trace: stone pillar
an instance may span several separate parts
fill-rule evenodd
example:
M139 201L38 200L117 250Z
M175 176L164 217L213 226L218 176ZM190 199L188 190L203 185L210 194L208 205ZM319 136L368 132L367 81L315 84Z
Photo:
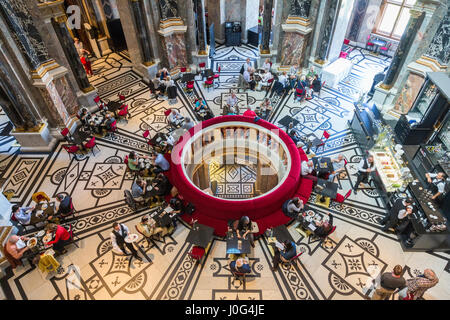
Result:
M272 18L273 0L264 0L263 26L262 31L262 41L260 49L260 53L263 54L270 54L270 40L272 25Z
M193 54L193 62L197 65L200 63L205 62L208 67L209 65L209 46L207 45L207 41L205 15L205 0L194 0L195 6L197 26L198 42L198 52Z
M208 21L211 26L214 22L214 29L216 42L221 44L225 43L224 25L225 21L225 0L207 0L208 16Z
M160 36L161 51L164 56L163 63L169 69L171 73L177 73L181 67L187 67L188 65L186 45L186 36L187 28L180 16L179 9L176 1L172 0L160 0L159 4L160 20L158 33Z
M134 18L134 22L136 23L136 30L138 34L139 43L140 45L143 58L143 64L147 66L154 64L151 49L149 43L150 43L148 33L147 27L145 23L143 12L142 4L142 0L131 0L131 4Z
M195 5L194 1L187 1L180 0L178 3L178 7L180 11L182 19L184 20L187 27L187 31L185 37L186 39L185 46L186 44L187 60L190 65L191 69L197 61L194 63L194 57L197 57L198 53L197 40L196 34L197 32L196 19L194 9ZM205 31L208 32L208 30Z
M417 66L416 60L421 63L420 58L428 49L433 36L447 11L448 5L446 1L430 0L418 0L410 11L411 17L401 39L384 81L375 87L375 91L373 100L386 118L387 119L397 120L396 117L392 117L388 115L396 103L394 99L398 99L403 88L408 85L407 81L411 81L418 82L409 77L410 71L419 74L425 74L428 70Z
M310 16L311 0L290 0L289 15L285 23L281 26L284 33L282 44L280 50L280 67L288 67L296 64L300 66L306 65L307 61L305 55L306 47L309 41L311 30L312 32Z
M398 47L396 52L392 60L383 82L380 87L387 90L392 87L405 61L412 42L416 36L419 28L424 16L423 12L418 11L414 10L410 10L411 16L405 31L402 36Z
M315 56L315 62L323 66L326 62L333 33L336 17L341 0L337 1L333 0L334 1L328 1L328 4L325 8L324 18L322 21L322 25L320 29L318 45L317 50Z
M108 40L111 37L108 29L106 21L107 21L105 14L103 10L103 7L100 1L101 0L91 0L92 6L94 9L97 22L102 34L100 35L99 36L97 40L100 51L102 56L106 55L112 52L109 45Z

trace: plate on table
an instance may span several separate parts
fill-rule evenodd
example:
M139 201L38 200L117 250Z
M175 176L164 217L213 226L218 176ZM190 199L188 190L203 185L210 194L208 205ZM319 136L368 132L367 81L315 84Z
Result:
M315 214L315 212L311 210L309 210L306 212L308 216L313 217Z
M308 215L305 217L305 219L307 222L311 222L312 221L312 217Z
M27 247L32 248L36 246L37 244L37 238L35 237L32 238L27 241Z
M43 237L43 242L46 243L50 242L52 239L52 235L50 234L48 234Z
M324 215L322 218L323 221L329 221L329 216L328 215Z
M132 243L138 240L139 236L136 234L130 234L125 238L125 242L130 243Z
M47 203L43 203L41 206L41 209L44 210L48 208L48 204Z
M45 231L43 230L39 231L36 235L38 238L39 236L39 238L44 236L45 235Z

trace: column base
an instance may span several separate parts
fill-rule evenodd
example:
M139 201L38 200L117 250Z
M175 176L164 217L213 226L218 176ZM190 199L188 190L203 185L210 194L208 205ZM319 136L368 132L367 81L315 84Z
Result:
M272 58L277 56L277 51L269 50L269 53L262 52L260 47L259 51L260 55L259 54L258 67L262 67L262 66L267 58L269 58L272 63L272 68L276 67L275 66L275 62Z
M22 132L16 129L11 132L11 134L17 140L21 147L20 151L24 153L45 152L51 152L54 148L57 142L57 139L53 137L50 133L47 123L43 123L37 132Z
M193 64L197 66L198 68L198 64L203 62L206 63L206 68L210 68L210 58L209 60L210 47L207 45L206 51L202 52L192 52L192 56Z
M145 82L147 82L155 78L159 68L159 59L155 59L154 63L152 64L141 64L139 67L139 71L141 71L137 73L141 74Z
M384 118L384 115L390 110L394 107L394 102L397 92L398 91L394 88L387 89L383 88L382 84L378 84L375 88L374 96L373 97L373 101L377 106L380 111L383 115Z
M102 56L108 55L108 54L112 53L112 51L109 46L108 42L108 38L106 36L98 39L97 40L99 47Z

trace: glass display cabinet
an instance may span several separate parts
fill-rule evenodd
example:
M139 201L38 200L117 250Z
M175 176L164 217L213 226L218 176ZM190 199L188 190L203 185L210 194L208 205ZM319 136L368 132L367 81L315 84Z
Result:
M441 125L449 112L450 100L450 78L445 72L432 72L427 74L427 77L409 113L401 116L395 127L395 132L400 143L406 145L423 144L433 135L437 127Z

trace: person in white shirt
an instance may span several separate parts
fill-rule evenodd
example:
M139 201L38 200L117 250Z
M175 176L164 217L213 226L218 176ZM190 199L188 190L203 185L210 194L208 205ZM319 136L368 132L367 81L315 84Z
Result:
M187 118L186 116L185 121L183 125L183 129L188 130L192 128L193 126L194 128L194 124L188 116Z
M79 56L82 57L84 53L90 54L91 53L83 48L83 44L78 38L74 38L74 44L76 49Z
M114 251L123 254L128 255L127 250L126 252L125 246L130 250L133 257L139 260L143 260L138 254L132 243L125 242L125 239L129 233L129 228L125 225L114 222L112 231L110 234L111 243Z
M354 194L357 194L357 190L361 182L368 183L368 180L370 173L375 171L376 170L373 156L371 155L366 159L362 159L359 164L358 167L357 180L353 188Z
M333 171L329 176L328 180L332 182L334 182L335 178L337 178L338 174L343 171L345 170L345 160L343 154L339 154L337 158L330 160L332 161Z
M295 84L297 80L298 66L299 65L295 64L294 65L290 67L289 74L289 78L290 86L291 88L295 88Z
M428 189L435 194L432 197L433 200L437 200L438 202L442 201L443 196L445 192L445 187L446 183L444 178L445 176L443 172L438 172L440 173L426 173L427 182L429 183Z
M170 76L167 76L166 80L162 80L165 81L165 85L166 89L170 87L175 85L173 80L172 80Z
M183 120L183 117L176 109L172 109L172 112L169 117L169 122L172 126L177 127L179 127L182 120Z
M278 81L282 84L285 89L287 86L287 85L288 80L287 73L285 70L279 77Z
M248 69L249 68L253 68L253 66L252 66L250 58L248 58L247 57L246 62L244 65L244 73L246 69L247 71Z
M268 87L269 85L269 80L273 79L273 76L271 72L270 71L265 73L264 74L262 77L260 83L259 81L258 90L260 91L263 86Z
M264 69L266 73L269 72L270 72L271 66L270 60L271 59L267 58L264 63L262 67L262 69Z
M237 104L238 100L236 95L234 91L233 91L230 96L229 96L227 100L227 106L229 111L232 108L230 107L235 107Z
M308 160L310 161L302 161L301 164L301 176L308 179L313 180L314 183L318 182L317 181L316 173L314 169L314 164L312 160Z

